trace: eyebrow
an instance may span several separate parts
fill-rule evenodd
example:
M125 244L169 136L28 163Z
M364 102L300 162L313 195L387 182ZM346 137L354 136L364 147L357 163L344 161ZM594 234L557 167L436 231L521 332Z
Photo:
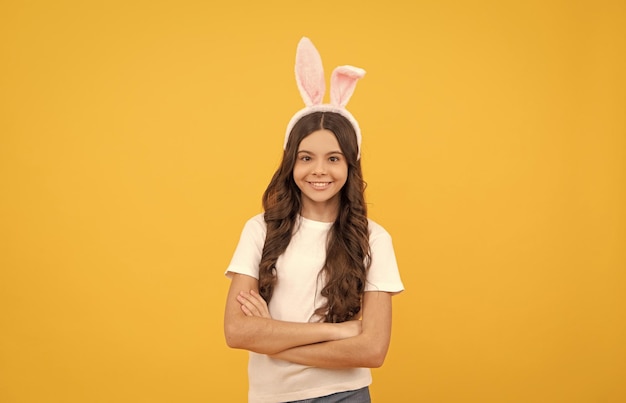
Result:
M340 151L332 151L325 154L327 155L338 154L342 155L344 154ZM316 153L306 150L300 150L299 149L298 154L301 153L315 154Z

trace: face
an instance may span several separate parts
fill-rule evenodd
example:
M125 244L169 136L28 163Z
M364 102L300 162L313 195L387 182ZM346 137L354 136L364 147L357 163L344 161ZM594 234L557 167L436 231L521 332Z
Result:
M293 172L294 181L301 191L302 207L302 215L307 218L328 221L333 221L337 213L339 205L340 191L346 182L348 174L348 165L334 134L328 130L318 130L305 137L299 145L297 157Z

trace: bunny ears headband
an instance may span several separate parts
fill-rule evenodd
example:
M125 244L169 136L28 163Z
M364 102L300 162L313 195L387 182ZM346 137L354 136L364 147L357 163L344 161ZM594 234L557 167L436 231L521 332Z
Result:
M288 124L283 147L286 148L290 133L294 126L302 117L315 112L333 112L344 116L353 126L356 134L358 149L357 159L360 158L361 134L358 123L351 113L344 108L353 94L357 81L365 75L365 70L348 65L336 67L331 76L330 104L322 104L326 88L322 61L319 53L311 41L303 36L298 45L296 55L295 72L297 85L303 100L306 106L295 114Z

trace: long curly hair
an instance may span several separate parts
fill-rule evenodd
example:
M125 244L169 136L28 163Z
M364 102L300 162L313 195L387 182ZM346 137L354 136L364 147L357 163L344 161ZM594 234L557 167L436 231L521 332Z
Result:
M280 166L274 174L263 196L264 218L267 225L266 237L259 268L259 293L269 304L277 281L277 269L276 264L279 256L285 251L290 241L301 210L301 192L293 178L293 171L300 142L310 134L318 130L329 130L335 135L348 164L348 178L340 193L340 205L337 217L332 226L327 240L326 259L320 274L325 281L321 294L326 300L326 304L316 309L315 313L326 322L339 323L358 317L371 258L366 204L364 198L365 183L363 179L355 132L349 121L339 114L331 112L316 112L304 116L294 126L289 137Z

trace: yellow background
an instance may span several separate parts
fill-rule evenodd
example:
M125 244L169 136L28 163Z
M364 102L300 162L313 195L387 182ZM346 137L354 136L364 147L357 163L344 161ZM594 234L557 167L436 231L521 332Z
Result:
M368 70L349 106L364 130L363 160L370 216L392 232L406 291L394 299L394 334L386 365L374 371L373 398L378 402L625 402L626 394L626 4L622 1L327 1L305 2L281 1L3 1L0 5L0 402L243 402L247 393L246 353L226 348L222 332L223 305L229 284L223 275L246 219L261 211L260 197L280 159L284 126L301 104L293 76L294 49L301 35L310 36L322 54L328 76L335 65L352 64Z

